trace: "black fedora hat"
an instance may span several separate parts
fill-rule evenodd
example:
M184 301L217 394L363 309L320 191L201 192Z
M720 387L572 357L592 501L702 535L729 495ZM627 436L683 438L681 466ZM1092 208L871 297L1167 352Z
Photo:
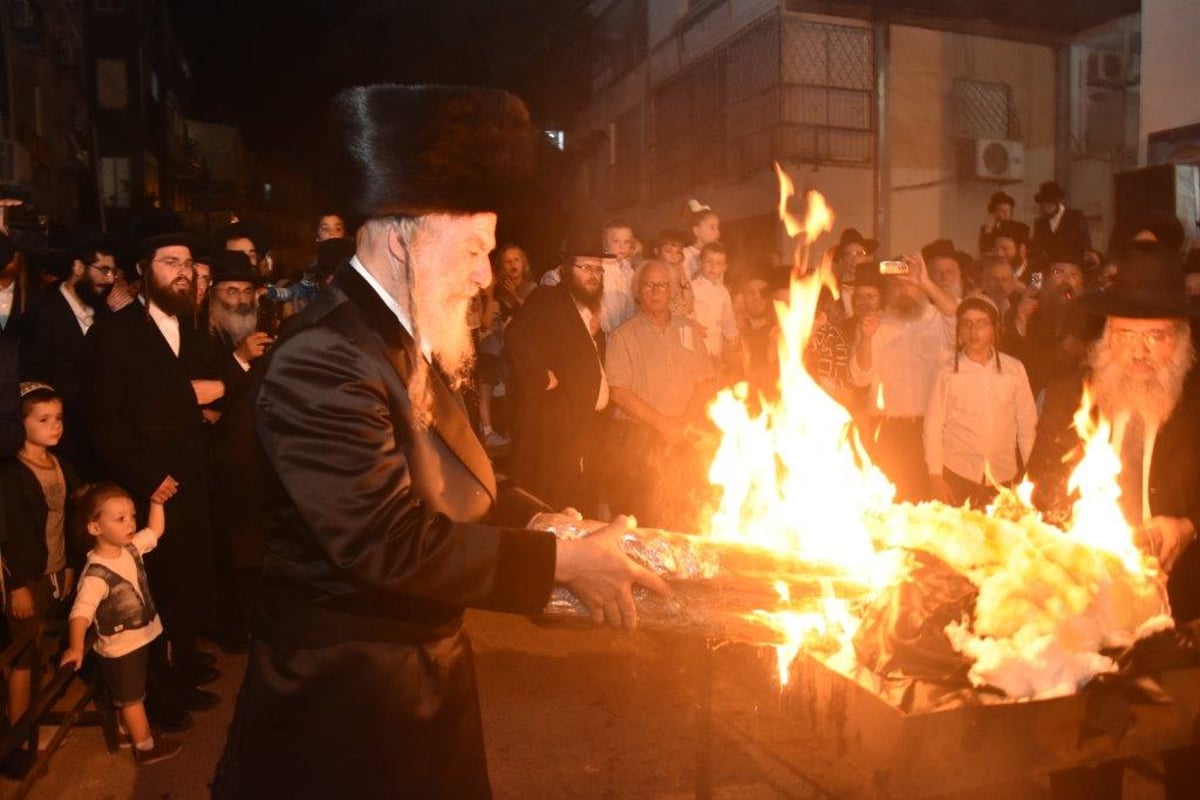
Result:
M922 247L921 252L923 258L928 261L934 258L944 257L958 260L958 252L951 239L938 239Z
M133 229L131 254L135 260L152 256L159 248L171 246L186 246L195 253L200 251L203 239L197 234L186 231L182 219L178 214L162 211L155 211L144 215L135 221Z
M1009 220L1001 223L992 234L993 238L1010 238L1014 240L1018 246L1022 244L1028 244L1030 240L1030 229L1028 225L1019 221Z
M842 231L836 247L838 254L849 244L859 244L863 247L867 254L873 253L878 247L878 241L864 237L856 228L848 228Z
M1038 191L1035 195L1035 202L1039 204L1046 203L1058 203L1063 201L1066 197L1066 191L1055 181L1048 181L1040 184Z
M434 213L473 213L499 210L515 185L530 174L536 134L524 103L516 96L500 90L457 86L379 84L346 88L334 98L331 110L332 129L330 146L334 199L339 207L358 217L419 216Z
M1185 292L1183 263L1179 255L1158 245L1138 245L1127 248L1114 260L1118 268L1112 284L1107 290L1092 292L1082 295L1078 302L1085 311L1098 315L1145 319L1185 318L1200 315L1200 307L1190 301Z
M215 288L219 283L230 282L241 282L250 283L257 286L261 283L261 278L253 268L246 253L239 251L232 251L220 250L203 256L195 260L210 264L212 268L211 285Z

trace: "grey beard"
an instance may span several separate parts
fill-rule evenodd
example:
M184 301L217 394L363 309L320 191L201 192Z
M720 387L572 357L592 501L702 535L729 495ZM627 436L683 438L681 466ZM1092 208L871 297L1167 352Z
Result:
M1104 414L1111 419L1126 414L1138 416L1148 428L1157 428L1169 418L1180 398L1185 380L1195 362L1195 352L1187 326L1177 335L1175 351L1169 363L1148 377L1128 375L1114 357L1107 331L1095 344L1089 354L1089 365L1091 369L1091 381L1096 403Z
M252 307L245 311L238 309L229 309L219 302L215 302L210 305L210 320L213 328L227 338L234 348L238 347L251 333L255 332L257 325L257 316L256 309Z

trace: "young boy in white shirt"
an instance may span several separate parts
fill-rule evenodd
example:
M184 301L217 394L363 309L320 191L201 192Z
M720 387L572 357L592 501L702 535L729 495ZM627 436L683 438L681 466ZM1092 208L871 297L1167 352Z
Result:
M148 588L142 556L154 548L165 531L164 503L175 491L174 487L160 488L151 499L146 527L137 531L133 499L124 489L113 483L97 483L82 490L77 511L80 522L94 541L83 570L69 621L69 645L60 662L78 667L83 663L86 631L94 622L98 634L93 648L100 660L102 677L132 741L137 765L147 765L165 760L179 753L181 744L161 736L156 740L151 731L144 705L149 645L164 630Z
M924 450L935 499L955 505L967 503L982 510L996 496L996 485L1013 485L1020 477L1021 463L1028 463L1036 429L1037 413L1027 375L1020 361L996 349L999 313L989 299L970 296L959 304L956 316L957 348L953 358L942 363L935 374L924 419Z

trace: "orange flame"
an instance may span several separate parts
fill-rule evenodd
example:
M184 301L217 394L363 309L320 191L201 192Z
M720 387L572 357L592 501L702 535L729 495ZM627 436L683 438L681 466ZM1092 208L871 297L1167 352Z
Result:
M803 366L821 287L838 288L828 256L816 270L808 271L808 247L833 226L833 215L819 192L809 192L803 221L788 209L794 183L776 163L780 188L779 217L795 242L789 301L775 304L779 319L779 400L760 399L761 412L751 413L746 383L721 391L708 410L724 437L708 472L711 482L722 489L719 506L709 521L709 535L766 547L837 568L840 579L823 584L817 596L793 597L780 582L778 606L754 614L782 634L787 644L777 646L780 685L787 685L789 665L800 651L817 655L828 665L850 675L856 667L853 643L863 609L836 595L838 585L879 590L894 583L906 567L899 548L929 549L979 586L980 597L972 624L947 626L947 634L957 649L977 660L971 679L1005 688L1015 698L1068 692L1094 674L1116 668L1098 649L1131 640L1169 622L1155 566L1140 555L1119 511L1116 483L1120 463L1108 442L1111 426L1091 423L1091 403L1086 397L1076 424L1086 443L1086 457L1072 480L1081 493L1069 535L1049 526L1031 509L1031 485L1004 492L987 514L935 504L893 506L894 489L867 457L846 410L818 385Z

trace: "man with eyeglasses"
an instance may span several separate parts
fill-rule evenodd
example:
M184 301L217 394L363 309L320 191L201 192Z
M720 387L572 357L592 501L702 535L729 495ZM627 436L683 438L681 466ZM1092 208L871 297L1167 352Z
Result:
M640 312L611 334L604 364L616 410L611 441L615 457L627 465L611 489L613 507L633 512L644 525L686 526L683 490L685 479L674 485L668 480L688 475L687 464L664 458L668 450L686 445L685 431L703 420L704 405L716 389L716 369L702 339L690 320L670 314L671 274L666 264L654 260L643 262L635 277L634 288Z
M555 508L573 507L586 514L594 514L598 498L596 469L604 413L609 403L609 390L603 369L606 336L599 323L606 261L616 261L610 254L585 250L565 260L561 268L563 279L558 285L537 287L526 299L505 330L505 354L511 369L515 415L512 473L517 483Z
M119 243L111 239L94 236L73 246L59 264L58 270L65 278L47 290L22 348L22 374L24 380L43 382L53 386L64 400L64 435L60 444L70 461L85 479L97 478L95 459L90 446L83 395L86 358L85 336L96 321L110 314L107 301L113 287L117 270L116 259Z
M1121 509L1141 548L1157 558L1168 578L1167 589L1173 616L1179 625L1200 618L1200 547L1195 544L1200 518L1200 372L1196 370L1191 330L1200 308L1187 298L1180 256L1155 244L1134 246L1116 258L1117 272L1111 288L1083 296L1080 306L1088 312L1105 318L1103 333L1090 349L1082 369L1050 385L1027 472L1036 487L1034 502L1052 519L1062 519L1071 508L1067 479L1081 457L1081 441L1072 423L1086 385L1098 415L1112 424L1111 443L1121 460L1119 480ZM1200 797L1200 754L1195 746L1165 754L1167 798ZM1091 776L1120 787L1120 776ZM1109 795L1085 791L1072 796L1104 797Z
M225 394L209 339L194 326L194 236L183 232L179 217L166 213L147 216L140 221L134 251L143 280L140 300L96 321L87 335L85 393L92 441L103 475L126 486L143 512L150 497L162 487L179 487L168 508L169 532L156 549L151 588L164 623L165 637L151 646L147 709L153 723L166 730L181 730L192 723L188 711L212 707L220 698L197 687L213 678L212 668L202 667L197 657L197 637L213 606L213 556L206 449L206 425L202 410Z

